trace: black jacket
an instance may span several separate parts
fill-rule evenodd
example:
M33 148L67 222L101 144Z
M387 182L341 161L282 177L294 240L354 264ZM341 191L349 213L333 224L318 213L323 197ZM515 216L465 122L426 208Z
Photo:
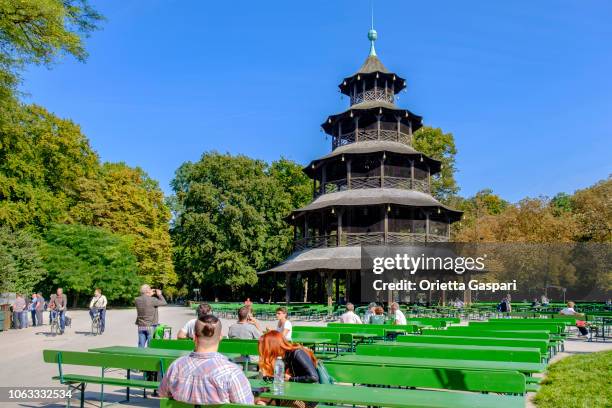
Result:
M285 354L284 361L286 370L288 370L291 376L290 381L294 382L311 383L319 383L319 376L315 366L307 352L301 349L295 349L297 350L290 351Z

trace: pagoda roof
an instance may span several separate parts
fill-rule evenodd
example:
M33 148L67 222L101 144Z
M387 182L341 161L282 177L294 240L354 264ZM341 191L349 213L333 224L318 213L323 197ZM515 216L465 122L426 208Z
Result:
M309 249L291 254L288 258L276 266L268 270L259 272L259 274L282 272L295 272L321 270L357 270L361 269L361 246L346 246L344 247L337 247Z
M360 206L390 204L414 207L422 207L443 208L452 216L452 220L456 221L460 219L462 212L453 209L442 204L432 196L428 194L414 190L399 189L391 188L370 188L368 189L353 189L321 195L306 206L291 212L295 216L305 212L317 210L325 208L343 206Z
M369 55L363 64L360 68L354 75L361 74L376 73L374 72L385 73L391 73L384 65L376 55Z
M327 120L321 125L325 132L329 133L336 120L341 119L346 116L350 116L351 112L356 111L371 111L377 109L382 112L389 113L410 119L413 131L415 131L422 127L422 116L417 115L406 109L399 108L394 104L384 101L376 100L374 101L368 101L353 105L341 113L329 116Z
M303 170L308 176L313 173L312 165L316 166L319 162L345 155L355 155L371 153L384 152L394 153L414 156L418 155L422 156L424 160L430 167L432 174L440 171L441 166L441 162L435 159L431 158L408 145L400 142L376 140L370 140L351 143L338 147L330 153L318 159L311 161Z

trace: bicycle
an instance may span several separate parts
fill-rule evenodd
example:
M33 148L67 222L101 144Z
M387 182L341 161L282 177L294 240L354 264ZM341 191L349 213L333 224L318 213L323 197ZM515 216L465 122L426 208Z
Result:
M60 314L55 312L50 325L50 331L53 336L55 336L61 332L60 318Z
M92 317L91 330L92 335L98 335L102 334L101 320L100 316L100 312L95 312Z

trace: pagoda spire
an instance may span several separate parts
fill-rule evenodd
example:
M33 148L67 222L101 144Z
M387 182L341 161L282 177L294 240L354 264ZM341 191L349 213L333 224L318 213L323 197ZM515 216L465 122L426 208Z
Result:
M375 42L377 39L377 32L374 28L374 18L373 3L372 1L371 8L371 27L369 31L368 32L368 38L370 42L370 51L369 56L377 57L375 56L377 56L375 48Z

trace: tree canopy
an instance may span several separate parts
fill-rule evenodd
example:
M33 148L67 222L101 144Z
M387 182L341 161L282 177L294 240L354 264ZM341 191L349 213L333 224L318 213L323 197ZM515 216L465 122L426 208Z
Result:
M82 40L97 28L102 16L88 4L87 0L0 0L0 96L6 97L12 95L19 80L20 73L26 64L52 64L60 55L71 55L82 61L88 56Z
M141 279L138 275L137 260L130 250L129 239L112 233L102 228L79 225L71 225L55 224L45 234L46 244L43 249L44 264L49 276L48 284L54 287L63 287L72 298L74 303L78 302L79 297L88 298L93 292L93 288L100 287L110 301L129 301L138 293L138 289ZM49 293L53 289L48 287Z
M178 169L172 184L176 197L175 219L172 228L172 236L175 248L175 265L183 280L200 287L205 284L216 289L235 289L257 283L256 272L268 268L284 259L291 250L293 237L289 225L282 220L294 206L303 204L309 199L304 189L310 184L301 171L301 166L284 159L271 165L246 157L213 152L204 154L197 163L187 162Z
M455 158L457 151L452 133L445 133L442 129L425 126L415 132L413 143L415 149L431 157L440 161L442 165L440 173L432 177L432 194L443 202L448 202L459 190L454 176L456 171Z
M30 293L38 284L44 280L46 276L46 272L40 252L41 241L25 230L13 232L8 227L2 227L0 230L0 292L7 292Z

